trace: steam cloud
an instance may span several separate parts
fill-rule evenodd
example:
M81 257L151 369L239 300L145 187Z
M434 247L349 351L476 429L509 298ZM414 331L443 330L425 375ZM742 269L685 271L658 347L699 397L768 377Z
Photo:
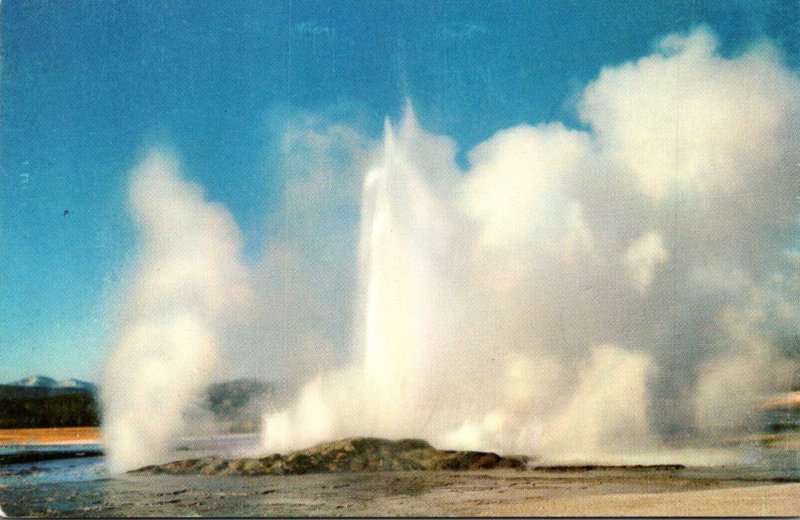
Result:
M124 471L165 457L184 430L184 415L195 397L210 380L211 372L217 367L221 338L227 317L251 297L247 270L239 261L241 242L235 222L223 207L205 202L200 188L179 178L177 161L167 155L153 150L133 174L129 195L132 212L141 231L142 246L132 285L127 293L114 353L107 364L102 391L103 412L103 434L111 470Z
M790 364L774 346L798 328L798 189L800 185L800 77L783 66L777 49L762 42L731 58L720 56L714 34L703 28L665 37L648 57L603 70L579 98L578 111L587 131L553 123L504 129L469 152L469 169L458 169L452 140L423 131L409 108L399 129L387 123L383 144L372 143L354 129L309 118L286 129L282 152L287 173L284 203L261 263L247 269L241 262L238 230L224 208L204 201L198 188L179 178L174 164L155 154L132 175L131 202L144 243L104 386L105 433L115 468L129 468L160 456L182 429L181 415L216 363L237 371L242 359L267 379L281 375L304 384L290 407L264 412L264 451L303 447L317 441L350 435L421 436L440 446L535 454L552 460L625 458L633 453L660 453L664 437L748 429L759 398L788 384Z

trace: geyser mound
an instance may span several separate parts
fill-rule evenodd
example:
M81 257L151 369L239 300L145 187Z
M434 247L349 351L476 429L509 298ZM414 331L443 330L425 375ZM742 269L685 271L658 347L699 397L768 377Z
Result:
M224 459L213 457L177 461L159 465L140 468L135 472L148 473L224 475L292 475L312 473L366 472L379 471L417 471L511 469L524 469L527 461L525 457L502 457L494 453L438 450L425 441L416 439L404 439L396 441L376 438L352 438L326 442L282 456L278 454L257 458Z

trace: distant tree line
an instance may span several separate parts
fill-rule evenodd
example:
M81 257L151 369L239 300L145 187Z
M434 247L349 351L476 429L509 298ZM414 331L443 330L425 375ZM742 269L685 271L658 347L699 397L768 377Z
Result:
M22 387L0 385L0 428L26 428L96 426L100 423L98 407L94 396L90 391L73 389L26 388Z

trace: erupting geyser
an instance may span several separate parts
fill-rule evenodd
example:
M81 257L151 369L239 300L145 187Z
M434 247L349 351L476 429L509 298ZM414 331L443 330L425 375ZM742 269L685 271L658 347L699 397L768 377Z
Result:
M456 172L429 171L425 164L416 163L408 151L431 137L421 135L410 107L397 140L387 119L381 163L366 174L363 185L362 216L359 249L359 290L352 357L360 361L351 367L320 376L303 391L296 410L266 416L264 436L267 449L282 451L337 436L367 434L388 437L417 434L431 429L420 422L435 418L437 402L431 402L431 378L437 376L433 364L454 337L446 332L451 322L442 312L449 306L446 284L450 278L448 257L451 226L446 203L437 196L427 176ZM457 289L448 297L456 298ZM446 149L450 144L441 140Z
M501 312L488 301L487 288L476 284L470 249L476 247L474 223L463 208L467 188L455 165L451 141L422 132L409 105L397 136L387 119L380 164L366 174L363 187L360 238L359 291L352 366L317 376L302 392L296 406L264 417L264 441L266 451L285 451L333 438L362 435L396 438L413 436L431 439L436 445L462 449L482 449L531 454L573 438L579 454L597 453L616 438L645 447L650 441L647 422L645 377L650 363L646 356L606 344L591 349L583 375L569 400L556 407L543 401L556 401L561 383L545 372L563 370L546 352L538 360L546 369L537 371L537 359L508 345L507 331L491 329L492 312Z
M387 123L381 145L342 125L291 132L284 159L302 173L286 187L286 221L321 224L268 244L263 263L241 267L237 232L224 208L206 202L177 178L162 183L158 168L144 168L137 178L133 203L145 232L145 249L121 337L103 392L110 442L118 442L131 427L137 444L163 445L180 430L178 423L157 431L134 426L164 398L172 411L190 408L193 393L209 376L192 372L188 363L173 378L159 356L186 352L193 359L235 362L235 338L255 337L247 359L264 352L263 378L273 377L281 361L294 356L327 360L292 373L304 383L291 406L264 413L263 451L283 451L348 436L421 437L442 449L472 449L535 455L551 460L680 462L688 454L664 451L663 439L757 428L756 404L766 395L787 385L792 364L778 345L797 332L800 319L797 195L800 191L800 78L782 64L776 49L762 43L735 57L720 57L713 34L701 29L664 38L650 57L604 70L584 91L576 108L587 131L552 123L503 129L468 153L468 169L459 169L452 140L424 132L409 106L399 128ZM115 370L132 363L144 381L153 381L159 392L128 395ZM234 320L223 301L242 301L251 292L253 303ZM340 218L346 206L360 208L360 223ZM181 283L159 277L164 269L179 269ZM359 268L328 275L331 267L356 263ZM342 188L358 174L361 194ZM111 449L110 456L121 461L124 450ZM195 254L197 240L207 245L202 255ZM176 332L180 323L189 324L188 335ZM158 193L168 186L169 201ZM202 214L204 224L187 217Z

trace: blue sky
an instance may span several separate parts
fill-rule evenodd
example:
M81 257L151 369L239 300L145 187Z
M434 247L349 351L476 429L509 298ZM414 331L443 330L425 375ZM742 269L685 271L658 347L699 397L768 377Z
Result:
M0 382L35 373L96 380L109 347L108 331L114 288L135 250L135 231L124 206L129 173L148 145L168 146L181 156L186 176L206 187L208 198L225 204L241 227L248 254L254 259L268 238L265 222L277 204L282 182L270 149L282 120L303 110L353 124L377 138L385 116L398 117L408 96L413 101L421 123L431 131L453 136L462 153L504 127L555 120L578 125L571 98L607 65L614 65L646 54L659 37L704 23L719 35L723 54L733 54L758 37L767 37L785 52L786 63L796 70L800 64L800 4L797 0L740 2L666 1L393 2L117 1L32 2L8 0L2 3L2 58L0 140Z

